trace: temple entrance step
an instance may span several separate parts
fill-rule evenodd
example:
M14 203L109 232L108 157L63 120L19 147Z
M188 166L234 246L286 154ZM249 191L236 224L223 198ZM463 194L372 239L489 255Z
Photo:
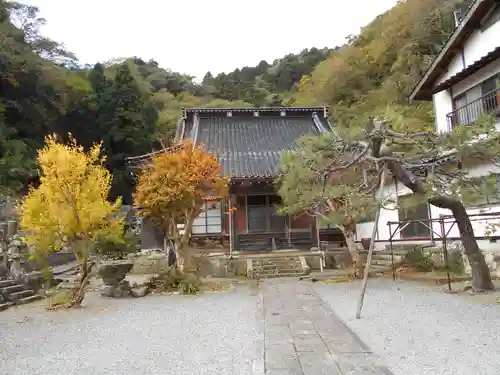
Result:
M299 256L284 256L280 257L273 257L261 259L251 259L250 266L247 271L247 275L252 278L265 278L288 277L292 277L306 275L309 271L308 266L305 270L303 264Z

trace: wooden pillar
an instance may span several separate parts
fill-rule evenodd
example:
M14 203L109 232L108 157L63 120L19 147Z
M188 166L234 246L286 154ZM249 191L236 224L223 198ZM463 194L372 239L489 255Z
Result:
M234 208L238 209L236 200L236 196L229 194L229 200L228 205L230 214L229 215L229 221L230 243L230 252L231 254L235 250L237 242L236 239L236 223L237 217L232 211L231 213L231 208L236 207ZM234 198L234 203L233 201Z
M315 235L314 234L313 239L315 238L316 240L316 244L318 251L322 250L320 248L320 231L317 215L316 217L315 215L314 220L311 226L311 229Z
M229 251L230 256L232 255L234 243L233 242L234 231L233 224L234 218L233 220L232 203L231 194L229 194L228 197L228 214L229 240L229 244L230 248Z

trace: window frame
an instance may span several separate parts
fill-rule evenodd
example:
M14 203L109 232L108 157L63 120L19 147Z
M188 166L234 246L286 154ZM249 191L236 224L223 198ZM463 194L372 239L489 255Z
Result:
M418 206L410 209L406 209L398 206L398 222L409 220L420 220L423 222L416 221L408 224L401 230L399 232L400 237L404 240L421 239L423 240L432 239L433 235L432 229L432 217L430 209L430 204L427 202L422 202L421 207L425 206L426 210L426 218L412 218L407 215L409 211L417 209ZM397 199L404 199L404 197L400 197Z
M215 235L223 233L222 216L222 201L219 200L215 201L209 201L204 203L203 210L193 222L191 234L196 236L197 235ZM214 227L218 227L221 229L218 231L209 231L209 229ZM194 228L204 228L204 231L197 232ZM212 223L208 223L211 221L208 219L216 219L216 224ZM209 208L209 205L216 205L216 208ZM209 215L210 212L215 212L217 215ZM197 223L197 220L203 220L202 224Z

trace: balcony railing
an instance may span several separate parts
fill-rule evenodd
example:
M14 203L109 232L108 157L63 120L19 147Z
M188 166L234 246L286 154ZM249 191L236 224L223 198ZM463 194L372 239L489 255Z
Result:
M451 131L456 125L466 125L475 122L481 115L488 114L497 116L500 115L500 89L497 89L481 97L474 101L447 114L448 130Z

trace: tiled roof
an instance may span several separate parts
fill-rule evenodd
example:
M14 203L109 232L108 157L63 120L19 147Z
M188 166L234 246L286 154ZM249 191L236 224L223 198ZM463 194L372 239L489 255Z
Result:
M208 151L214 153L223 167L223 174L233 178L263 178L276 176L279 170L280 159L284 152L291 150L298 138L310 134L316 134L320 132L311 115L307 116L263 116L253 117L252 115L232 117L220 116L212 116L206 113L200 115L196 136L192 123L186 125L185 134L196 139L196 143L202 143ZM322 122L324 127L329 128L327 122L323 118Z

